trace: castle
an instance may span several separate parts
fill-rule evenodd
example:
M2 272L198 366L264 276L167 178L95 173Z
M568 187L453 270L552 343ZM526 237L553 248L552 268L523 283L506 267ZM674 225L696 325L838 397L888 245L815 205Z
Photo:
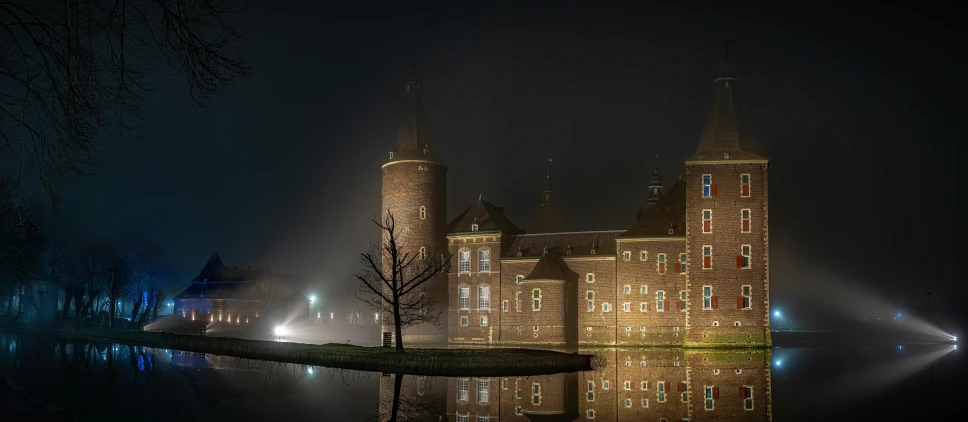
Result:
M450 270L426 286L425 293L436 299L446 322L439 332L427 327L410 330L403 335L456 344L639 345L712 346L716 345L769 346L768 161L765 151L754 140L740 101L738 80L727 55L713 83L714 101L694 155L685 160L685 177L666 189L655 168L645 201L637 211L637 221L628 230L567 232L565 216L555 204L555 187L549 172L528 232L513 223L500 207L481 198L450 221L446 221L446 166L435 157L421 106L421 86L413 76L406 87L406 106L396 145L383 167L383 212L393 212L402 242L412 254L440 253L450 257Z

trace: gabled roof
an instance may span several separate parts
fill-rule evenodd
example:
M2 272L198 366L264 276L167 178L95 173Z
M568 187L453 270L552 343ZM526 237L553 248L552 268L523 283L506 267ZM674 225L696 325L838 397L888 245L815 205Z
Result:
M562 256L575 255L601 255L610 256L614 254L616 250L615 238L624 232L620 231L601 231L531 234L517 235L514 239L505 256L510 258L519 257L539 257L544 255L546 251Z
M545 253L539 260L529 274L525 277L523 281L560 281L571 280L575 278L574 272L570 271L565 263L557 253Z
M622 237L681 236L685 235L685 182L678 181L656 202L654 207L647 210L631 228L620 236ZM671 228L673 233L668 233Z
M512 235L522 233L525 231L516 225L504 214L504 209L482 199L480 199L470 206L448 225L447 230L448 233L458 233L471 232L473 223L478 225L477 231L485 232L488 231L500 231L505 234Z
M714 90L713 105L709 114L697 148L696 154L686 161L720 160L765 160L767 156L764 148L756 143L746 115L743 108L739 88L739 81L728 56L721 61L719 75L714 81Z
M250 300L258 300L261 296L256 282L264 279L279 282L283 287L283 296L293 296L301 294L307 287L308 279L304 277L286 274L275 273L251 268L226 267L218 254L213 253L198 275L192 280L192 284L174 297L179 298L241 299Z

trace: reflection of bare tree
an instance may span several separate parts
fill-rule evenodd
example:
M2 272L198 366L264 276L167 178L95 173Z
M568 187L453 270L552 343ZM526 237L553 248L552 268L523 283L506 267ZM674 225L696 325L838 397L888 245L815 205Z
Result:
M433 377L426 377L409 375L410 378L405 380L408 375L404 374L392 374L393 390L392 398L390 403L382 403L377 414L369 415L368 420L372 421L407 422L442 420L446 420L446 404L443 397L433 394L425 394L427 390L432 390L438 379Z

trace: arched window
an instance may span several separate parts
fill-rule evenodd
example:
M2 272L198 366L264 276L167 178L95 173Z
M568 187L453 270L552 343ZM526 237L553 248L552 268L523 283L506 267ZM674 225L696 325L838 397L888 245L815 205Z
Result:
M422 220L426 219L426 207L424 206L420 206L419 209L419 218Z
M481 284L478 288L479 310L490 310L490 302L489 285L485 284Z
M459 251L459 273L470 273L470 250L465 248L464 248Z
M479 249L479 272L490 272L491 265L490 254L490 249L487 247L483 247Z

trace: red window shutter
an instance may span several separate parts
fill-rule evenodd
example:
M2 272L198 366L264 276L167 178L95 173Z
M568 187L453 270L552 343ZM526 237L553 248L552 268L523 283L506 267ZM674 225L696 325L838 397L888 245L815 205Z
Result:
M711 268L711 256L704 256L703 259L703 264L704 268Z
M712 184L711 187L711 196L717 196L717 186L716 184Z
M750 187L748 184L744 184L743 186L742 184L742 196L745 197L749 197L750 195Z
M703 220L703 231L704 233L708 233L711 232L711 221L709 220Z
M748 220L743 220L742 223L742 230L745 232L749 232L750 230L750 221Z
M743 268L743 257L742 255L738 255L737 257L736 255L736 268Z
M676 309L677 311L681 311L681 301L676 301Z
M679 384L678 382L677 392L681 393L683 390L683 385L681 381Z
M681 273L681 263L675 263L675 272L677 273Z
M712 296L711 299L711 307L714 309L718 309L718 297L716 296Z
M743 386L739 386L739 391L738 389L739 395L739 396L741 399L745 399L746 398L745 394L746 392L746 388Z
M658 272L661 273L665 273L666 271L665 263L659 263L658 266Z
M648 303L646 303L646 308L645 308L647 312L648 312L650 308L650 304Z
M713 399L719 399L719 388L718 386L714 386L713 389Z
M737 306L736 304L737 309L742 309L743 307L743 297L741 296L739 297L737 297Z

